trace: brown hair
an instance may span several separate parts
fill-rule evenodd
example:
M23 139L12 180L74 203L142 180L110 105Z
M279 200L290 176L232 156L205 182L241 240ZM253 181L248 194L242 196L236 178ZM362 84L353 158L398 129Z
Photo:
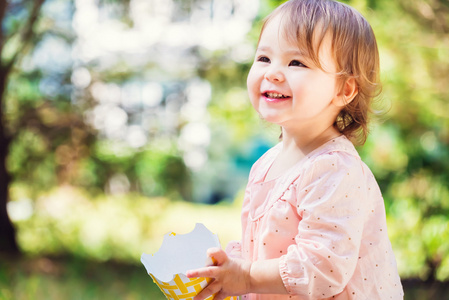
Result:
M371 104L373 99L380 94L379 69L379 55L376 40L371 26L361 14L346 4L331 0L291 0L276 8L264 21L261 34L268 23L276 16L281 15L283 25L281 31L290 42L298 44L299 48L304 51L310 60L318 67L322 69L318 55L321 42L327 34L331 38L332 51L337 69L338 82L342 90L348 78L354 78L357 85L358 93L353 100L345 105L335 121L334 126L344 135L363 144L366 140L368 132L368 115L371 111Z

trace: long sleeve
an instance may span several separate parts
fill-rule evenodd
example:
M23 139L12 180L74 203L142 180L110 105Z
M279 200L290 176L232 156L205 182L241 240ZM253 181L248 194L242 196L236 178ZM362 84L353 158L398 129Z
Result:
M403 292L392 247L388 237L384 204L380 189L371 171L361 160L356 150L350 141L343 136L326 143L295 164L280 177L265 183L264 176L281 148L277 145L269 151L254 165L245 195L242 213L242 258L256 261L279 258L279 272L289 295L270 295L252 294L246 295L243 299L259 300L350 299L364 300L403 299Z
M352 276L356 267L364 224L364 216L367 209L367 190L361 163L349 154L330 154L317 158L311 168L299 182L296 192L297 205L296 210L301 219L298 225L298 232L295 238L295 244L290 245L286 255L281 258L280 267L281 276L288 290L294 294L299 294L314 299L329 297L341 293Z

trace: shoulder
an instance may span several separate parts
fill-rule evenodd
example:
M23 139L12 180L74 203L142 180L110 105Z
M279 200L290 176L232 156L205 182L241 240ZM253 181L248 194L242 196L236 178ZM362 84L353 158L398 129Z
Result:
M253 165L250 171L249 178L250 182L253 179L256 174L262 171L268 167L273 161L280 151L282 147L282 143L279 143L274 146L265 152Z
M326 176L340 177L344 178L349 175L353 179L364 178L368 170L362 161L357 151L351 142L346 137L340 137L330 141L315 151L309 156L305 166L304 167L304 177L308 178L311 180Z
M324 147L310 157L309 158L302 174L298 179L297 184L297 194L298 198L302 199L302 206L310 205L310 207L325 203L327 208L331 203L337 207L350 206L359 207L369 195L370 187L376 187L375 180L370 171L363 162L355 149L349 141L350 144L343 143L343 145L329 146ZM315 200L320 198L320 201Z

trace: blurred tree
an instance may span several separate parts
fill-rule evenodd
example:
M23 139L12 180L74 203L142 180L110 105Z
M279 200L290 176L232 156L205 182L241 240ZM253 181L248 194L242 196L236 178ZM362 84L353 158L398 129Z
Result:
M449 2L445 0L423 0L405 1L401 0L396 2L378 1L377 12L378 22L383 20L384 26L378 23L378 33L384 58L385 98L391 102L390 118L377 132L387 133L385 141L391 140L389 154L381 161L381 143L374 147L375 138L371 141L372 145L370 156L376 157L383 167L378 173L392 220L396 220L392 225L393 241L399 249L409 249L399 253L407 263L402 267L407 276L418 276L429 281L447 279L449 248L442 237L449 235L449 162L449 119L447 114L449 94L447 87L447 77L449 73L449 61L447 55L449 47ZM419 212L411 219L412 212ZM393 33L390 28L397 28Z
M112 88L120 86L117 96L126 95L128 101L116 109L102 112L108 119L104 127L109 133L122 120L129 121L129 129L136 129L133 123L138 118L139 104L135 105L135 87L142 84L142 66L131 67L118 56L118 64L104 71L102 66L90 74L87 67L75 59L72 53L77 36L71 24L79 1L49 0L25 1L14 1L0 0L1 41L0 94L0 252L15 254L19 252L15 238L14 229L8 216L7 207L11 183L22 184L28 193L27 197L34 198L37 193L57 185L68 184L104 189L108 192L127 192L131 190L143 191L147 195L164 194L177 190L185 199L189 199L188 171L176 150L168 150L172 146L143 150L139 131L128 131L132 147L124 143L114 143L89 120L89 115L93 115L97 103L91 92L100 90L100 84L94 87L93 83L106 81L109 94L118 91ZM91 4L99 8L101 18L111 18L128 28L132 28L134 22L130 15L130 0L102 0ZM163 108L170 112L184 96L182 80L168 81L162 95L162 107L155 107L154 114L160 113ZM187 16L187 8L201 1L178 1L181 9L177 16ZM161 116L156 130L161 123L170 123ZM148 89L151 94L155 94L154 85ZM80 18L78 25L86 23L86 19ZM146 168L144 159L149 161L150 169Z
M369 19L376 34L380 48L381 62L381 74L384 90L381 99L387 113L383 116L384 122L375 126L365 146L360 148L361 154L373 170L382 189L389 219L389 233L398 258L399 267L404 277L418 277L431 282L436 279L446 281L449 277L449 248L443 237L449 235L449 162L449 130L447 77L449 73L449 62L447 54L449 47L449 2L445 0L436 0L390 1L386 0L366 1L351 0L346 2L359 8Z
M276 143L279 129L267 130L253 111L245 92L245 78L251 64L262 18L285 0L262 0L258 16L253 11L256 1L152 0L133 0L73 1L56 0L36 1L1 1L1 120L0 221L0 251L17 252L17 247L6 211L9 183L20 183L28 188L39 190L65 183L105 190L110 193L137 191L149 196L167 195L176 190L186 200L191 193L189 183L184 180L193 173L202 194L197 196L213 203L227 197L245 182L248 167L270 143ZM389 229L403 275L432 280L449 278L449 210L449 132L447 75L449 71L448 1L439 0L343 0L362 12L371 22L379 42L384 86L383 102L391 105L385 122L375 126L366 144L359 151L375 174L382 189L390 222ZM74 32L71 18L78 8L70 7L62 19L68 20L66 26L55 26L50 13L40 8L49 3L79 3L95 7L84 16L98 18L91 24L81 17L72 22L85 31ZM77 49L74 61L64 61L65 56L56 51L60 48ZM77 39L84 42L93 36L104 44L87 44L84 52ZM251 42L234 38L248 32ZM35 61L46 60L37 67L30 67L30 60ZM42 51L40 40L50 45ZM246 29L251 20L255 20L252 29Z
M73 2L56 0L16 1L0 0L0 55L1 59L0 70L0 253L18 254L19 250L15 237L15 233L7 212L7 203L9 199L9 187L12 182L22 182L31 190L45 190L55 185L75 181L81 171L82 162L89 156L91 147L96 140L96 132L84 121L83 110L72 104L72 64L70 52L75 37L71 22L74 11ZM97 3L101 5L117 4L125 17L129 0L105 0Z
M14 229L9 219L7 212L7 202L9 197L9 193L8 189L10 181L10 176L7 170L6 163L10 144L13 137L7 132L3 115L4 107L4 101L6 94L6 89L8 82L8 78L18 60L20 60L26 51L36 43L35 31L34 27L39 15L44 0L28 1L17 2L11 3L5 0L0 0L0 55L1 59L0 66L0 229L0 252L15 254L19 252L15 237ZM14 14L14 11L20 11L26 13L25 21L16 19L7 24L6 21L9 17L9 14Z

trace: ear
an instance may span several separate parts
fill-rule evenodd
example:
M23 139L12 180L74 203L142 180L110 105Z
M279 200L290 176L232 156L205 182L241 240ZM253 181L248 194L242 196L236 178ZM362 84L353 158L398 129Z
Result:
M355 97L358 93L358 88L357 83L354 77L349 77L346 81L343 86L342 90L337 94L333 101L334 105L338 107L343 107L350 103Z

